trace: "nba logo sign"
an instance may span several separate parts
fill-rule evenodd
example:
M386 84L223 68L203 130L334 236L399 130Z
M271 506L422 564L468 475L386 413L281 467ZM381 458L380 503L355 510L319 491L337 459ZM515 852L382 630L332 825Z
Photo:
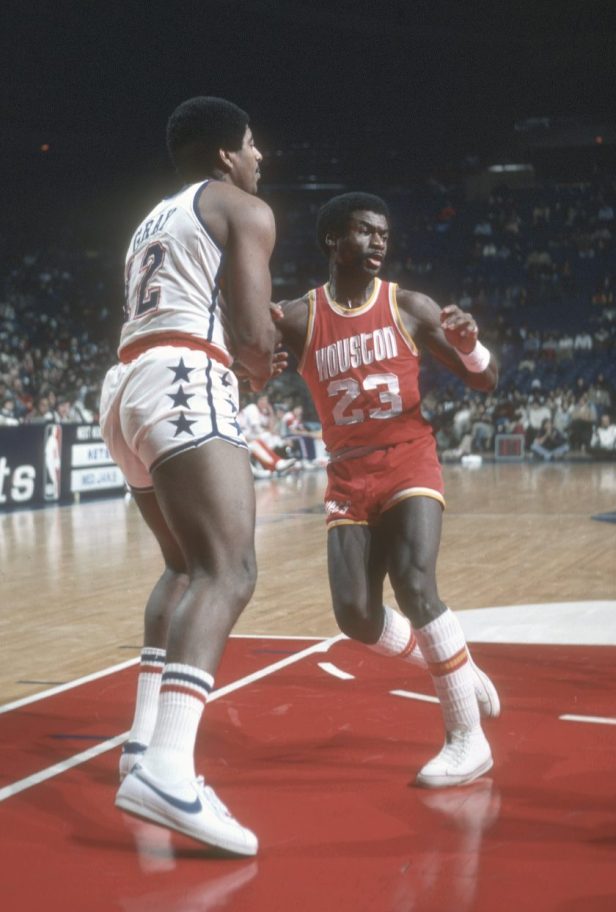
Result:
M44 458L44 498L48 501L57 501L60 496L62 427L57 424L48 424L45 429Z

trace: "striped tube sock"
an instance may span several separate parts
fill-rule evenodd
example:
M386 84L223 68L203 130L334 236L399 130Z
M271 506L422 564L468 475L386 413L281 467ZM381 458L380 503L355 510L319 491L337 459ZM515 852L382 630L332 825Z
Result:
M383 605L384 617L383 629L379 640L373 644L369 644L369 648L381 655L398 657L426 669L427 665L422 655L409 620L398 612L387 605Z
M460 623L449 608L440 616L415 632L416 637L428 665L440 703L447 732L455 730L473 730L479 726L479 712L466 642Z
M179 663L167 663L164 668L159 696L157 720L150 744L144 756L144 764L153 775L171 782L195 778L194 749L197 732L207 697L213 688L214 680L211 675L199 668Z
M145 745L149 744L155 724L158 706L158 700L165 657L165 650L152 647L144 647L141 652L134 717L128 741Z

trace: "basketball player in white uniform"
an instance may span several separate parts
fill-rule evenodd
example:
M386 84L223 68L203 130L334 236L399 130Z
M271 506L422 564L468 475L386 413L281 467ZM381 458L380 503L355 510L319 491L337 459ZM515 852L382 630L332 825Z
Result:
M238 389L231 362L239 363L256 391L270 378L275 335L269 307L271 287L269 260L276 237L271 209L256 197L261 156L254 143L246 113L223 99L200 97L183 102L170 117L167 130L168 151L186 186L177 194L160 202L135 230L126 257L126 310L116 365L107 372L101 397L101 428L107 446L124 473L140 511L157 538L166 566L145 607L145 631L134 721L119 763L122 783L115 802L120 808L240 855L256 854L257 836L237 822L194 769L194 746L199 723L228 634L253 593L256 577L254 542L254 488L248 452L237 421Z

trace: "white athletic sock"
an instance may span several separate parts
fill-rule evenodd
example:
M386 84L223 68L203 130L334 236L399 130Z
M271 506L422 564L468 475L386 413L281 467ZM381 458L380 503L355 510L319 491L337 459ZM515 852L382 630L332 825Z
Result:
M150 744L143 758L145 767L157 777L173 782L195 778L194 749L198 728L208 695L213 688L214 680L212 676L201 669L186 664L170 663L164 666L159 698L157 719Z
M415 630L416 637L428 665L441 706L446 730L473 730L479 726L479 712L466 642L461 626L455 615L449 608L437 618L421 628Z
M383 630L379 639L375 644L368 644L370 649L382 655L389 656L396 656L425 669L427 668L427 664L421 652L409 620L397 611L383 604L384 618Z
M134 716L128 740L146 745L150 742L156 720L158 705L158 701L165 656L165 650L151 647L144 647L141 652Z

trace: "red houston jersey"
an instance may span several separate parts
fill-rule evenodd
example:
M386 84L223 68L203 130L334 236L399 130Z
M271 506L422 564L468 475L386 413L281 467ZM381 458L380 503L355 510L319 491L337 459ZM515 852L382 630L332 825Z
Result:
M415 343L403 325L396 298L397 285L375 278L373 294L360 308L348 309L333 301L325 285L309 292L309 320L303 355L298 369L309 387L322 424L324 442L330 452L335 453L349 447L383 447L431 434L431 427L420 413L419 372L419 355Z

